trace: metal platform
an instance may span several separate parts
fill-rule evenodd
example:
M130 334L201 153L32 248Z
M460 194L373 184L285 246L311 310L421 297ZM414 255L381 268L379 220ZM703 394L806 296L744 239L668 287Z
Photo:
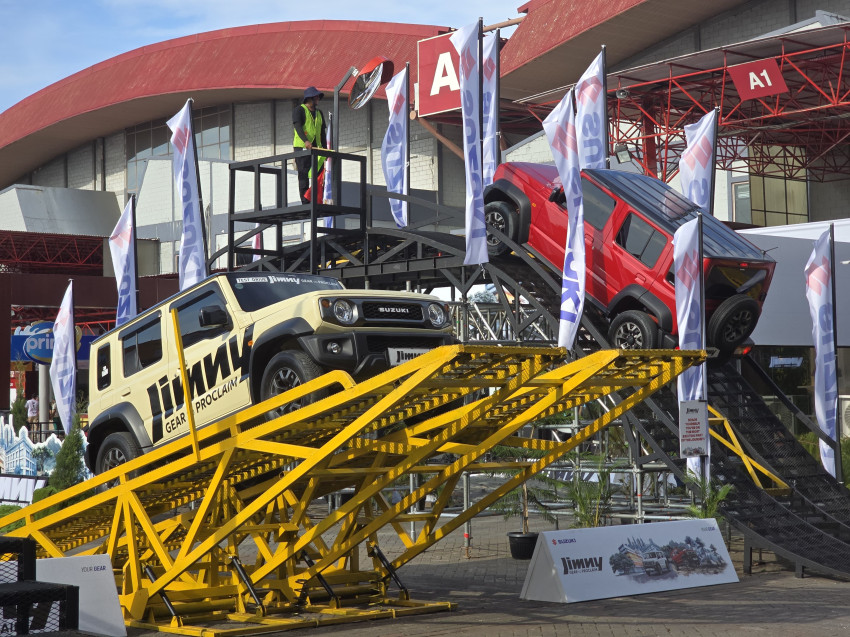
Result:
M10 535L35 539L41 556L108 553L111 557L127 625L197 635L254 633L451 609L452 603L414 603L401 583L397 570L437 541L671 381L686 368L701 360L701 352L605 350L565 364L566 351L556 348L481 347L458 345L442 347L359 384L342 372L333 372L197 431L197 448L190 435L0 520L0 526L22 519L26 524ZM523 426L540 418L626 389L631 395L562 444L517 436ZM439 518L463 473L506 469L503 483L457 516L444 521ZM538 450L540 459L508 464L488 462L485 454L497 444ZM352 498L320 519L309 517L309 503L345 488L353 490ZM320 389L330 391L329 397L268 421L267 412ZM384 489L412 474L420 475L419 486L394 504L383 495ZM394 529L406 549L392 558L384 556L378 543L378 530ZM437 499L430 511L409 513L412 504L434 493ZM239 551L247 542L257 554L255 562L242 564ZM405 531L403 522L419 521L421 530L414 538ZM400 591L390 594L392 582Z

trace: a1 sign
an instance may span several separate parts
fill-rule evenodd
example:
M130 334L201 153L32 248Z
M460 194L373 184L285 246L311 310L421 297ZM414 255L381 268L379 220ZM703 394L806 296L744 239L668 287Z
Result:
M425 116L461 108L459 73L459 57L449 38L452 34L448 33L443 35L419 41L418 46L418 115Z
M788 92L788 89L775 58L768 58L731 67L728 70L734 84L742 100L754 99Z

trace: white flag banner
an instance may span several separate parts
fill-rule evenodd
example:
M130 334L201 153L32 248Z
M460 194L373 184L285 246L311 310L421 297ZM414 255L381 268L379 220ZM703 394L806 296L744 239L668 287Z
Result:
M814 384L815 413L821 429L829 438L836 440L836 420L838 404L836 354L835 348L832 299L832 286L829 229L815 241L813 251L805 267L806 295L809 305L813 325L812 330L816 358ZM831 475L836 476L834 450L822 440L819 442L822 465Z
M187 100L182 110L166 123L172 132L171 142L173 146L173 170L176 190L180 193L183 223L179 257L179 283L181 291L203 280L206 275L205 252L203 234L203 222L201 213L195 159L195 143L193 133L191 100Z
M133 226L134 210L134 198L131 197L125 206L122 214L109 239L109 245L118 291L118 296L115 327L120 326L135 317L138 312L136 288L135 241L135 230Z
M409 99L407 92L408 83L407 78L408 72L406 68L390 79L386 89L389 111L389 123L381 148L381 157L383 172L388 192L406 195L410 193L406 167L408 153ZM408 225L408 202L390 197L389 201L392 215L397 226L402 229Z
M687 143L687 147L681 157L679 165L681 186L683 194L689 199L707 212L711 210L710 200L712 183L714 174L713 156L716 124L716 113L712 109L696 123L684 127Z
M484 37L483 44L482 79L483 95L483 150L482 179L485 187L493 183L494 174L497 166L500 151L498 141L499 105L497 101L499 77L497 73L499 50L498 40L495 34L489 34Z
M52 359L49 372L54 395L56 402L56 408L66 434L70 433L75 413L76 385L76 340L74 320L73 287L73 282L69 282L53 328L54 345Z
M562 285L558 345L569 349L573 347L583 310L585 295L585 281L586 271L582 190L572 91L569 91L544 121L543 125L564 190L568 219L564 262L562 268Z
M699 244L699 219L693 219L680 227L674 234L674 272L677 325L680 349L702 350L700 273ZM703 394L703 384L704 365L695 365L684 371L677 379L677 386L680 405L685 402L706 400ZM699 457L689 457L687 461L689 470L699 476L702 475Z
M489 261L486 239L486 225L484 212L481 149L481 132L479 128L479 57L478 45L479 24L475 22L456 31L450 37L451 42L459 55L461 101L463 124L466 190L465 224L466 242L466 251L463 265L481 264Z
M575 87L575 96L577 108L576 121L579 143L578 149L580 169L606 168L607 148L606 150L607 101L604 89L605 84L604 53L600 53L581 77Z

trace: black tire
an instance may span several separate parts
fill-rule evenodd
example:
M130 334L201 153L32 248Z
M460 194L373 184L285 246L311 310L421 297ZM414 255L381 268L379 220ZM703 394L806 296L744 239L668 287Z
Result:
M260 390L260 398L264 401L318 377L323 374L322 369L308 356L304 353L299 351L284 351L275 355L268 363L263 374ZM286 414L325 397L328 393L324 390L319 390L287 404L267 414L270 419Z
M488 227L493 226L513 241L516 241L518 220L516 211L514 207L508 203L501 201L493 201L485 205L485 220ZM498 256L511 252L511 248L497 238L488 231L486 237L488 254L491 256Z
M97 455L95 469L95 473L99 475L115 467L130 461L142 455L141 449L135 438L131 433L122 431L113 433L106 437L101 445Z
M722 302L712 315L708 323L707 335L708 339L708 345L718 348L721 352L730 352L748 338L755 328L760 314L759 302L748 296L740 294L731 297Z
M619 349L654 349L657 345L657 325L649 315L641 311L635 310L628 310L616 316L611 323L608 334L609 342L612 348Z

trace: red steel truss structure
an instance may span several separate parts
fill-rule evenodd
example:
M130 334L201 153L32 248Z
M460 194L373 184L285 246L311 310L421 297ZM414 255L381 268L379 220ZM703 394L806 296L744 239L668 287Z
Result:
M623 144L646 173L669 181L677 172L679 158L685 147L684 126L695 122L713 108L719 108L717 167L727 170L735 170L755 175L817 181L829 181L850 178L850 51L849 26L839 25L766 38L696 53L654 64L608 74L608 82L611 150ZM731 79L730 66L769 58L775 59L789 91L758 99L742 99Z

